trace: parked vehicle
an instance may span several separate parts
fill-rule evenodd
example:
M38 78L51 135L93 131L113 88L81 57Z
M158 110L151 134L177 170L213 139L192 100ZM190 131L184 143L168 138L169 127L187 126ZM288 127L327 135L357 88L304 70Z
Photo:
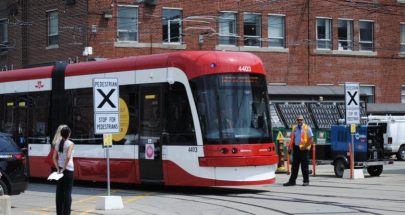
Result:
M2 190L2 194L11 195L15 195L19 194L23 192L27 189L28 185L28 179L29 179L26 167L26 157L25 155L8 134L0 133L0 171L1 175L0 182L0 193Z
M390 156L395 154L398 160L405 161L405 116L368 116L368 125L378 125L383 127L383 133L384 153Z

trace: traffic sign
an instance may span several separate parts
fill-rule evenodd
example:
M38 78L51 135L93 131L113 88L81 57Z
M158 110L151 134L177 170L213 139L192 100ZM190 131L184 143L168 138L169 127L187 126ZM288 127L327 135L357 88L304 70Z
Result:
M119 88L118 79L116 78L94 78L93 81L94 103L94 111L95 113L100 112L119 112Z
M119 133L120 127L119 120L120 122L119 113L96 113L94 114L95 124L95 133L98 134L115 133Z
M119 86L117 78L93 78L93 87L94 109L94 128L95 134L118 133L120 132L119 104Z
M346 124L360 124L360 95L359 97L360 91L360 87L358 83L345 83L345 100Z
M106 147L111 148L112 146L112 134L103 134L103 148L108 148Z

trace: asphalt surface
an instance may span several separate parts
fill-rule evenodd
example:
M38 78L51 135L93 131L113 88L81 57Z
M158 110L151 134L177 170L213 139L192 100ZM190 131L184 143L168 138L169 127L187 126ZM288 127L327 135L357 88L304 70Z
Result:
M395 162L394 164L385 166L382 175L378 177L371 177L365 172L365 179L343 179L334 177L333 166L329 165L317 166L316 171L317 175L310 177L310 186L304 187L301 182L302 178L300 172L296 187L283 187L282 184L287 181L289 176L285 174L277 174L276 184L256 186L238 187L203 188L181 187L131 186L112 185L111 195L122 196L124 209L114 210L95 210L97 197L108 195L104 184L82 183L75 183L73 194L72 214L77 215L111 214L118 215L144 215L157 214L172 215L176 214L185 215L226 215L255 214L369 214L405 214L405 162ZM55 214L55 184L43 181L30 182L29 188L25 193L11 197L11 214L15 215L36 214L44 215Z

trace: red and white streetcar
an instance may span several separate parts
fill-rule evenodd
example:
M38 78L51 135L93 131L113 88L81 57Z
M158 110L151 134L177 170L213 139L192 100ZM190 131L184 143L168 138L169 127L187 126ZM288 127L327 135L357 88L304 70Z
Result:
M68 124L72 129L72 139L76 144L74 153L75 169L75 180L94 181L106 181L106 158L105 151L102 147L102 135L94 134L93 92L92 83L93 78L113 77L118 79L120 100L120 132L113 135L113 146L110 150L110 160L111 182L140 184L145 183L157 183L172 186L221 186L266 184L275 182L275 171L278 160L275 145L272 141L265 70L260 59L253 54L238 52L186 51L181 52L70 64L57 64L49 66L0 72L0 131L12 134L17 141L24 141L28 142L29 168L31 177L46 178L51 171L45 159L50 149L50 140L59 124Z

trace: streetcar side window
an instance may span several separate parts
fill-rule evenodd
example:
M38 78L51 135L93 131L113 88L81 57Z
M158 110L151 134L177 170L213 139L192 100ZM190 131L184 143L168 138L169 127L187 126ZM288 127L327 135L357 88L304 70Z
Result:
M50 92L42 92L38 93L33 93L27 94L26 99L26 103L25 104L27 109L28 121L27 127L28 139L29 143L46 143L46 138L50 136L48 136L50 127L48 127L50 107Z
M94 121L93 98L93 88L85 88L81 89L68 90L69 103L71 103L72 107L66 114L68 114L69 122L65 123L71 126L72 132L71 137L76 144L100 144L102 141L102 135L96 135L94 132Z
M167 108L168 106L167 113L166 130L170 136L169 144L174 145L196 145L195 131L191 112L190 105L187 95L186 90L183 84L177 82L174 84L169 86L168 97L167 101L168 103Z
M35 93L30 93L18 94L3 96L0 102L1 107L0 112L1 119L0 124L0 131L11 134L19 146L22 145L40 143L46 143L49 129L47 125L49 120L50 100L50 92L37 92Z
M15 127L14 123L15 123L13 119L13 111L15 100L14 96L3 96L1 102L1 131L9 134L14 135L16 125Z
M124 132L123 134L119 135L113 137L114 144L122 144L129 145L138 144L139 138L139 132L138 134L139 129L138 125L139 113L139 97L138 95L139 91L139 87L135 85L129 85L125 86L120 86L119 92L120 94L120 98L124 101L126 105L128 110L122 110L124 111L128 111L129 119L126 119L121 118L121 132ZM127 132L125 133L125 128L127 128ZM127 113L119 113L125 115ZM125 124L127 120L128 120L128 124ZM120 107L121 110L124 107Z

